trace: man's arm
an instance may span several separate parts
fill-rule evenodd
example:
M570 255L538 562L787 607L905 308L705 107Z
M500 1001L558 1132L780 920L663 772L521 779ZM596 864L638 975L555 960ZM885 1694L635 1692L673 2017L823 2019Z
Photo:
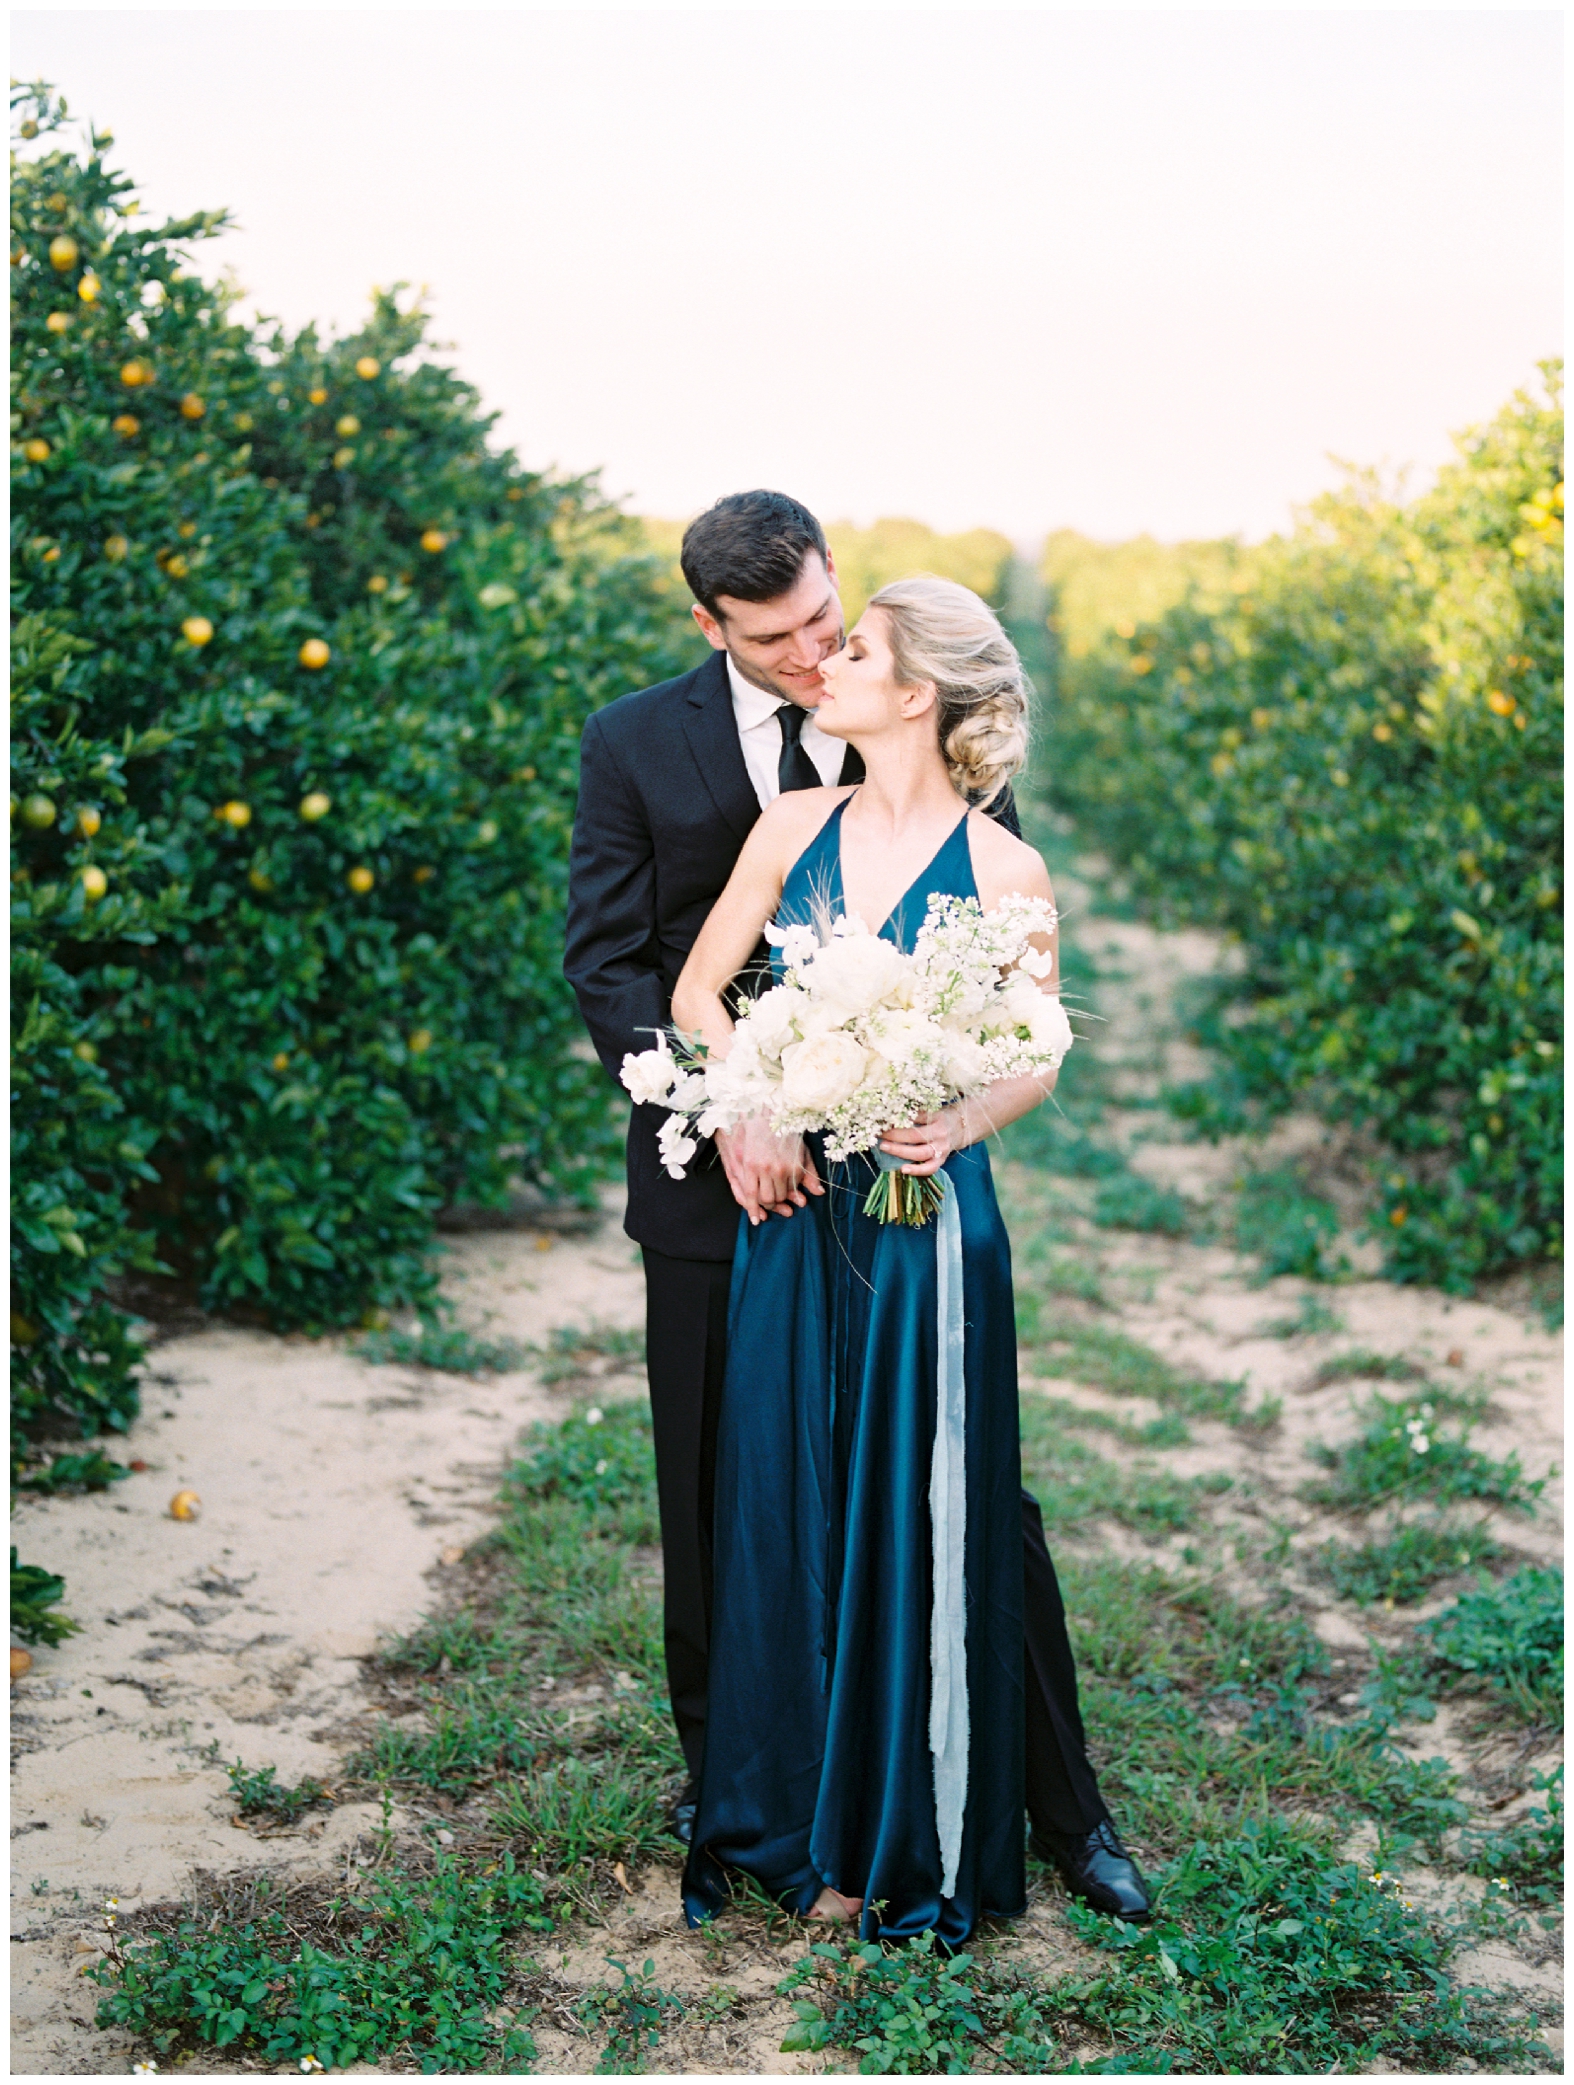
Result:
M598 717L592 714L582 730L579 795L572 838L564 966L601 1063L616 1080L625 1054L649 1048L669 1017L656 925L654 845L642 805L621 770Z

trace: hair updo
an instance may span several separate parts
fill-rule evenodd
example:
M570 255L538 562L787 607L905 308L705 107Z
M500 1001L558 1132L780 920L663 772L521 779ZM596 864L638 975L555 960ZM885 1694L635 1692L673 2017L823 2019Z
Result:
M992 610L976 593L954 581L920 574L882 587L867 604L886 613L896 678L903 687L931 681L937 690L939 744L954 786L974 805L988 805L1025 764L1028 747L1028 682L1016 650Z

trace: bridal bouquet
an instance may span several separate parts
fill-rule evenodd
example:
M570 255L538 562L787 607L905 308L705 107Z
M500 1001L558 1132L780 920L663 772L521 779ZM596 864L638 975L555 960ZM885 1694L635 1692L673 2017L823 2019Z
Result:
M878 1220L924 1225L945 1197L943 1180L906 1175L878 1146L881 1135L1001 1079L1052 1072L1074 1040L1063 1006L1036 982L1052 970L1052 957L1034 950L1033 937L1052 930L1057 916L1048 901L1012 896L986 916L977 898L934 897L910 955L873 933L854 915L818 926L766 927L767 940L780 951L784 980L743 1005L726 1058L710 1055L702 1041L670 1031L651 1049L624 1057L621 1080L636 1102L666 1106L671 1112L657 1134L668 1174L681 1179L702 1138L763 1110L778 1133L822 1131L832 1160L869 1150L880 1170L864 1207Z

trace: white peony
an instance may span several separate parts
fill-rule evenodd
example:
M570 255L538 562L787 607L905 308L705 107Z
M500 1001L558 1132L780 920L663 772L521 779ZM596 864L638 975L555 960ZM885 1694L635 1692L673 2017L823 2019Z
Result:
M882 1010L872 1015L867 1027L868 1042L880 1057L893 1064L906 1064L917 1058L926 1058L933 1061L942 1057L947 1047L947 1038L936 1024L917 1012L901 1010L887 1012Z
M981 1044L964 1031L947 1027L942 1031L945 1047L944 1074L948 1082L959 1092L968 1092L983 1081L987 1063L986 1054Z
M786 1108L824 1114L855 1093L865 1074L869 1055L854 1037L844 1032L831 1032L789 1046L783 1053L782 1097Z
M911 971L910 959L892 943L867 933L839 935L819 950L805 972L805 982L817 1000L838 1009L843 1018L864 1014L902 985Z
M678 1067L664 1043L642 1053L626 1053L621 1069L621 1081L637 1104L665 1105L678 1075Z
M1033 1045L1038 1049L1053 1052L1062 1057L1071 1047L1075 1039L1060 998L1041 991L1035 991L1036 1004L1031 1011L1029 1023Z

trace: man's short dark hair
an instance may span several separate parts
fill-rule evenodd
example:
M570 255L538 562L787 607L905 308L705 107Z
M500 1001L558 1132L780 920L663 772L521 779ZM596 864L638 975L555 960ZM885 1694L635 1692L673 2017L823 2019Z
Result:
M720 595L751 603L767 601L789 591L798 582L806 557L813 551L827 558L826 538L819 522L806 507L783 493L762 489L725 496L689 525L682 542L680 565L695 598L715 617L722 618L717 603Z

